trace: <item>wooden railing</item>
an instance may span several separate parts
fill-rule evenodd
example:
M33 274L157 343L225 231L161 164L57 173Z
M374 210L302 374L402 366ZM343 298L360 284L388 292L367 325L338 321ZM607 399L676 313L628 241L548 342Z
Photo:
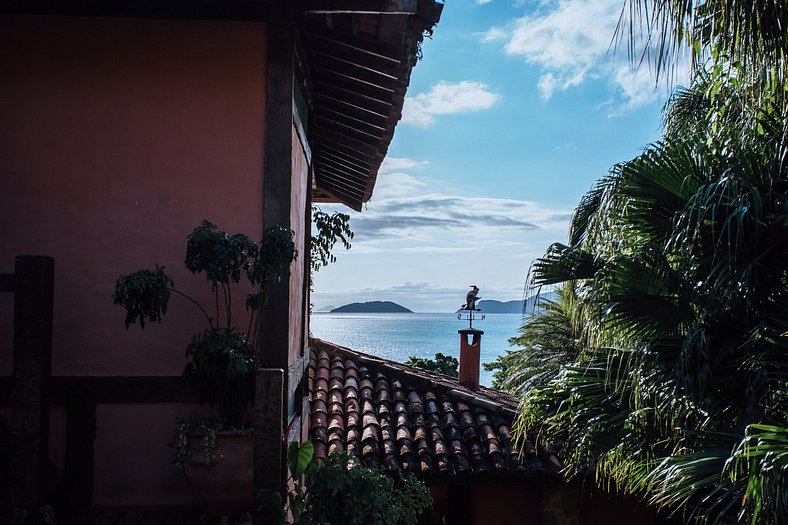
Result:
M10 508L35 509L46 491L48 459L49 405L46 395L51 368L52 323L54 270L54 261L51 257L39 256L18 256L15 260L14 274L3 274L0 278L0 291L14 294L14 316L13 367L9 385L4 389L8 395L11 408L11 434L9 468L9 488L8 501Z
M69 513L91 508L94 489L96 418L98 404L197 402L196 396L181 376L51 376L54 273L54 259L43 256L17 256L13 274L0 274L0 293L14 293L14 334L12 376L0 376L0 406L11 406L11 436L8 508L27 509L35 521L35 510L46 504L54 503L48 490L49 409L51 405L66 405L65 485L60 492L61 511ZM282 484L283 410L292 403L303 404L303 379L308 362L308 355L292 363L287 372L280 369L258 369L256 384L258 401L253 408L257 451L266 461L256 461L258 481L266 487ZM295 416L289 425L297 429L301 419Z
M94 445L96 433L96 405L106 403L193 402L197 399L180 376L127 377L51 376L53 300L54 282L54 259L44 256L17 256L13 273L0 274L0 293L12 293L14 297L14 323L12 376L0 377L0 404L11 407L11 434L7 504L6 515L14 508L27 510L35 520L35 510L44 504L51 503L48 486L49 409L51 405L65 405L67 411L65 469L66 480L60 498L72 511L91 507L94 484Z

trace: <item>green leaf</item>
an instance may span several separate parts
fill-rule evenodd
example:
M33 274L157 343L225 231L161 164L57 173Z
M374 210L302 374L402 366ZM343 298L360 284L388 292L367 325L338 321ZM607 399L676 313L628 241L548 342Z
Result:
M292 477L296 480L302 477L313 460L314 456L314 447L311 442L307 441L300 444L292 441L288 447L288 468Z

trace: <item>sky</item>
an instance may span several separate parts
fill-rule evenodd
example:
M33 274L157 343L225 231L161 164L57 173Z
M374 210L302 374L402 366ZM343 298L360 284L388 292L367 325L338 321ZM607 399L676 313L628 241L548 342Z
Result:
M434 36L423 43L423 57L413 71L401 119L380 172L372 199L359 214L343 206L320 205L323 211L340 211L351 214L350 225L355 234L351 250L334 249L338 261L315 274L312 302L316 311L353 302L392 301L418 312L453 312L462 304L470 285L478 285L482 298L504 301L522 298L529 267L553 242L566 242L571 214L585 192L615 164L632 159L661 136L660 119L668 88L658 85L648 67L632 68L625 47L610 48L624 0L447 0Z

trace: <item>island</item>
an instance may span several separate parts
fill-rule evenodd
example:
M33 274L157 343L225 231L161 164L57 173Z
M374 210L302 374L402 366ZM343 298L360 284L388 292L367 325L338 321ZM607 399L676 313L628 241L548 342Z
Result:
M518 314L529 313L533 311L535 307L539 310L539 301L546 300L554 301L557 299L555 292L544 292L538 296L534 295L530 297L525 301L521 300L502 301L487 299L480 300L476 306L480 309L481 313L500 314ZM455 313L462 311L458 310Z
M388 301L369 301L371 302L355 303L348 304L331 310L331 313L413 313L412 311L398 304Z
M505 302L494 300L481 300L476 306L484 313L511 313L522 314L524 309L524 301L520 300L507 301Z

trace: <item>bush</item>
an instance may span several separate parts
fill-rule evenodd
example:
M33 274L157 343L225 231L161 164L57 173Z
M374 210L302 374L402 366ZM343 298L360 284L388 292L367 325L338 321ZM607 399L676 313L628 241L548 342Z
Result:
M267 490L260 491L257 496L257 510L263 522L278 525L286 524L288 516L293 518L292 525L415 525L421 513L433 504L428 488L419 480L411 475L399 475L396 479L386 475L382 471L361 466L352 457L345 453L328 456L321 464L315 459L313 446L309 441L302 444L290 443L288 450L288 464L293 488L287 495L286 504L279 492Z

